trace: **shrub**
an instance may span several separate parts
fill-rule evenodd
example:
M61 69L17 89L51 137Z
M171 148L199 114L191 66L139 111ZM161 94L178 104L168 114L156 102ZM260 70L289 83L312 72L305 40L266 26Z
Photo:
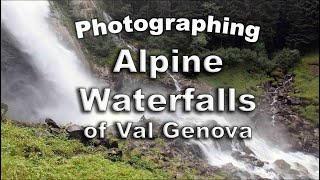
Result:
M191 44L190 45L190 49L193 54L200 55L205 49L205 47L208 43L206 34L202 33L201 33L197 36L192 38Z
M115 46L115 45L111 37L103 36L99 36L97 37L93 37L86 39L85 40L85 44L89 51L93 53L94 55L102 57L107 57L109 53Z
M241 55L241 50L238 48L220 48L216 50L215 49L214 54L220 57L223 61L225 65L229 65L231 66L236 64L242 62Z
M300 60L300 54L298 50L293 50L286 48L276 53L276 54L272 60L275 65L281 68L286 71L287 70L293 66L296 63Z

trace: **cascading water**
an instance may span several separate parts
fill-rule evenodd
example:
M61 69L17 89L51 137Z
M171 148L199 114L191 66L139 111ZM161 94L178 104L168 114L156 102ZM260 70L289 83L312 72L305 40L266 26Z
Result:
M179 83L170 72L167 72L167 74L171 77L174 82L176 90L176 92L180 92L181 90L180 84Z
M125 41L122 37L121 39L121 33L119 36L113 35L113 37L115 40L115 42L120 42L124 44L133 51L136 52L138 52L138 49L134 46ZM110 16L110 15L103 11L103 16L105 21L108 23L114 19Z
M82 114L76 91L80 87L85 87L87 88L100 86L103 84L91 75L84 63L77 57L75 53L61 44L49 23L50 11L50 5L48 1L1 1L2 8L1 17L2 24L7 28L19 44L20 48L31 57L30 62L41 78L53 87L50 90L44 97L39 98L45 102L44 106L38 108L34 118L50 117L63 124L70 122L81 124L93 124L93 122L109 119L119 120L121 116L114 116L110 113L102 115L93 112L88 114ZM49 102L47 97L51 97Z
M258 175L264 178L279 179L283 178L288 179L294 178L290 172L283 172L275 167L274 162L281 159L286 161L293 169L297 168L297 164L303 165L309 172L308 176L315 179L319 179L319 159L311 155L308 155L301 152L287 152L266 139L252 123L247 116L238 114L222 114L218 115L206 114L198 115L200 114L191 114L187 115L180 112L178 120L181 124L188 125L193 124L202 125L211 121L214 120L221 126L251 126L254 134L252 139L244 141L245 145L250 151L248 158L252 158L256 160L259 160L264 163L263 167L254 166L250 163L237 159L231 155L235 152L239 152L241 155L246 154L243 149L238 140L229 140L229 144L224 141L207 139L195 140L191 140L191 142L199 146L205 154L210 164L220 167L230 163L241 170L249 172L254 175ZM169 74L176 84L176 92L180 92L181 90L179 83L173 76ZM293 80L290 78L282 85L284 86L288 84ZM276 130L271 129L268 133L271 133Z
M278 98L278 93L282 91L286 86L290 85L293 80L293 76L291 76L285 80L282 85L278 86L273 92L270 93L273 95L272 101L270 105L271 106L271 110L273 113L272 117L272 121L271 122L274 127L275 125L275 115L276 107L278 100L279 96Z
M271 104L272 107L277 101L277 97L278 98L277 94L288 85L290 85L290 84L293 80L293 76L291 76L286 80L284 81L282 85L277 87L272 94L274 95L273 100Z
M38 114L39 117L51 117L57 120L61 123L73 122L82 124L90 122L91 119L96 120L106 120L112 118L123 120L128 120L119 114L113 116L106 114L102 115L89 115L85 116L80 110L75 91L79 87L89 87L98 86L102 83L91 76L85 67L73 52L64 47L58 39L56 35L50 28L49 20L50 12L49 2L45 1L2 1L2 22L11 33L16 40L23 51L30 56L31 63L41 77L53 87L46 95L50 97L50 101L46 101L46 97L41 97L45 102L45 106L39 107ZM310 177L317 179L319 178L319 158L299 152L287 152L278 147L261 134L259 128L253 128L253 138L244 142L246 146L252 151L251 156L265 162L263 167L253 166L246 162L240 161L233 157L232 153L237 151L242 154L245 151L238 141L234 140L225 141L207 139L205 140L192 140L192 142L199 145L210 163L215 166L222 166L230 162L239 169L267 178L279 178L280 171L275 170L273 162L278 159L283 159L295 169L295 162L300 164L307 168ZM203 113L204 114L178 112L180 117L174 116L172 119L186 125L194 124L197 125L203 125L214 120L221 126L229 126L252 125L248 117L241 114L225 114ZM179 83L174 77L169 74L174 81L177 93L181 91ZM290 173L283 173L284 178L292 178ZM139 119L131 116L132 119ZM271 134L274 129L270 129ZM37 89L38 92L43 89Z

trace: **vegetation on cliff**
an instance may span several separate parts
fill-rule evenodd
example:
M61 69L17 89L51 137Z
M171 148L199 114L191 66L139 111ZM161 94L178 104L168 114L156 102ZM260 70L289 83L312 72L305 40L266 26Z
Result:
M319 31L318 10L319 3L313 0L309 0L302 3L296 0L290 0L290 6L277 0L253 2L249 1L243 2L237 0L227 1L188 1L184 2L176 1L147 1L119 1L110 0L106 1L97 1L95 5L99 8L89 6L87 2L72 2L58 1L54 3L64 16L70 27L74 26L71 22L93 17L105 22L104 12L117 21L129 15L134 19L140 18L149 19L155 17L171 17L204 18L208 15L214 15L217 19L227 16L245 24L256 24L261 26L261 36L257 43L248 43L240 38L220 34L202 33L195 37L190 36L190 34L173 31L166 32L160 36L152 36L145 32L123 33L118 37L112 39L111 36L89 37L79 40L88 51L89 59L98 64L112 68L120 48L127 48L125 42L139 48L148 49L149 55L170 55L173 48L179 49L179 55L197 55L201 58L213 54L220 56L223 60L224 66L221 72L214 74L189 72L185 74L186 78L195 78L200 82L204 82L213 87L233 87L237 89L237 94L250 93L259 98L263 97L265 93L264 85L266 82L281 83L281 78L275 77L280 71L280 74L292 73L296 75L293 85L296 90L289 95L300 99L304 102L292 108L301 115L318 125L319 109L318 95L319 91L317 69L319 69L319 59L318 52L310 55L309 51L318 48L317 44L319 37L317 32ZM78 8L84 9L80 13ZM303 18L309 19L307 23ZM137 60L135 53L133 58Z
M319 53L311 53L302 58L302 60L293 68L291 70L296 76L293 85L296 90L289 95L291 95L298 98L302 100L302 106L295 106L294 109L301 115L319 125Z

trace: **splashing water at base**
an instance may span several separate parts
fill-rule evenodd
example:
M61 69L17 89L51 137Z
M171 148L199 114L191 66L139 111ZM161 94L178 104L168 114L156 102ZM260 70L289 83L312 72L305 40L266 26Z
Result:
M115 115L111 113L96 114L96 113L84 115L80 110L75 91L79 87L93 87L102 84L98 80L91 76L84 65L73 52L64 47L50 28L48 21L50 13L49 3L45 1L1 1L2 9L2 23L7 27L18 42L23 50L32 57L31 62L45 80L53 84L54 89L49 92L47 96L56 97L55 101L45 102L46 106L39 108L40 117L51 117L57 120L61 123L67 123L71 121L75 123L84 124L92 124L93 120L95 122L103 120L138 120L138 117L131 115L123 115L119 114ZM205 154L210 164L220 167L228 163L231 163L238 168L266 178L279 178L274 171L270 171L273 167L272 163L278 159L283 159L293 166L293 163L298 162L307 168L312 178L319 179L319 158L299 152L286 152L278 148L266 141L264 137L260 135L258 129L254 129L253 139L245 141L246 146L250 148L258 159L270 163L261 168L257 167L251 167L244 163L237 160L231 156L232 150L242 150L236 142L232 142L230 150L224 150L218 141L209 139L205 140L193 140L192 142L199 145ZM245 123L249 123L249 119L234 113L234 119L229 118L230 116L208 114L204 114L188 113L178 112L179 117L172 118L182 124L201 124L214 119L220 126L233 126L238 125L235 120L240 119ZM179 83L173 76L169 74L174 81L177 91L181 91ZM285 178L291 178L286 176Z
M235 159L232 155L233 152L238 151L243 152L241 147L234 139L232 141L230 149L222 149L219 141L209 139L195 140L191 140L191 142L198 145L204 153L210 164L216 166L221 167L229 163L241 170L246 171L254 175L258 175L264 178L277 179L281 179L280 174L286 179L290 179L295 178L290 174L281 172L277 172L275 165L273 163L277 160L284 159L294 170L296 162L302 165L309 171L308 176L315 179L319 179L319 158L299 152L286 152L280 148L278 148L273 144L265 140L265 138L259 134L259 130L257 128L253 128L253 138L245 141L245 145L255 154L253 156L262 161L265 162L263 167L253 166L241 161ZM250 121L248 117L235 113L226 115L224 114L217 115L207 114L197 114L193 113L187 114L176 112L180 114L177 121L183 124L188 125L196 123L197 124L202 125L214 119L220 126L227 126L231 127L234 126L249 125ZM175 83L177 92L181 91L179 82L169 73L168 73ZM289 78L284 84L285 85L291 82L293 78ZM237 119L241 119L241 122L236 122ZM272 121L274 121L274 117L272 117ZM273 130L269 131L272 133Z
M278 170L274 164L275 161L283 159L286 162L291 165L291 169L298 170L294 164L298 163L305 167L309 172L308 177L315 179L319 179L319 158L300 152L289 152L277 147L277 145L269 142L266 138L261 135L258 129L252 128L253 134L251 139L245 141L245 145L254 153L253 157L265 162L263 167L253 166L242 161L235 159L232 155L233 152L238 151L242 152L243 151L239 145L233 140L229 148L222 148L220 140L205 139L197 140L191 140L191 142L198 145L204 153L208 161L211 165L221 167L229 163L241 170L246 171L254 175L258 175L264 178L277 179L281 179L279 175L286 179L290 179L295 178L288 172L282 172ZM214 119L220 126L238 126L250 124L248 118L237 114L227 115L223 114L219 115L190 114L188 115L184 115L177 120L180 124L178 125L188 125L192 124L203 125L207 123ZM236 122L235 119L241 119L241 123ZM271 134L272 130L270 130Z

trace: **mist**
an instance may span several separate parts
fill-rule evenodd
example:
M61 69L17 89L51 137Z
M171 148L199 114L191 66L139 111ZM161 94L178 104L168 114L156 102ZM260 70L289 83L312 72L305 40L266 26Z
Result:
M50 4L46 1L1 1L2 8L1 15L1 25L3 25L1 36L1 66L1 92L1 100L9 105L8 115L14 119L29 121L32 119L42 123L45 118L51 118L60 124L74 123L84 125L92 125L103 120L110 121L138 121L142 114L133 112L127 113L118 113L110 112L98 113L94 111L87 113L82 112L77 92L78 87L109 87L109 84L99 79L91 73L86 63L80 60L72 49L67 48L54 31L50 21ZM219 141L211 140L193 140L189 142L198 144L210 164L220 166L230 163L239 168L267 178L277 178L281 172L271 171L273 162L278 159L283 159L292 165L297 162L306 167L313 178L319 179L319 158L299 152L289 152L284 147L275 145L275 142L287 144L287 137L281 136L275 141L267 134L279 134L283 130L274 127L262 118L257 119L258 125L246 114L238 113L227 114L223 113L186 113L180 110L174 113L165 112L161 113L144 112L147 118L155 117L163 121L173 120L183 125L211 125L215 123L221 126L239 126L244 125L253 127L253 139L245 141L245 145L253 152L253 156L267 163L261 168L250 166L246 163L238 161L232 156L232 152L237 151L243 153L244 151L236 140ZM172 92L161 86L144 86L143 90L146 94L160 93L164 95L170 93L178 93L182 90L174 76L169 76L173 79L176 89ZM122 92L131 92L139 88L139 84L131 85L124 82Z

